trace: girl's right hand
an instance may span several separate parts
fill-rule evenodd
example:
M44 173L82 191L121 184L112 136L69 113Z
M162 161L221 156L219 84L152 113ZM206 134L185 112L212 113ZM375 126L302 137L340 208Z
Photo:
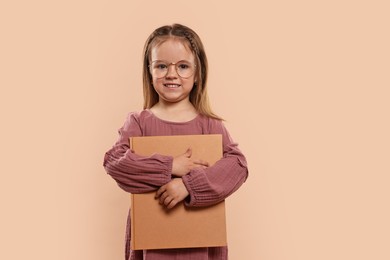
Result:
M201 160L194 160L191 158L192 154L192 152L191 148L188 148L186 152L176 157L174 157L172 165L172 175L179 177L181 177L187 174L193 169L197 167L201 167L205 168L209 166L209 163L205 161Z

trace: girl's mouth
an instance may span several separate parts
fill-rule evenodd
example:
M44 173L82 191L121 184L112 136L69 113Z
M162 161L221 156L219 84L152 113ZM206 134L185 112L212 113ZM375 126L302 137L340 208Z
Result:
M164 84L165 87L170 88L177 88L181 86L180 84Z

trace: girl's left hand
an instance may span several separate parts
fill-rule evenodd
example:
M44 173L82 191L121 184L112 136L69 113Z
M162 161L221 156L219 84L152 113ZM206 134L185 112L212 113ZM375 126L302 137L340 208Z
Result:
M166 208L170 209L172 208L178 203L185 199L189 194L189 193L181 178L175 178L171 180L171 181L164 185L160 187L156 193L155 199L159 199L159 203L166 206Z

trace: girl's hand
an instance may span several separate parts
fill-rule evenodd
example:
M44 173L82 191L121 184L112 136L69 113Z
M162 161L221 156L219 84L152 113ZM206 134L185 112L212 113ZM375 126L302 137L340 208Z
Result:
M162 186L156 193L155 198L158 199L160 204L166 206L166 208L170 209L172 208L178 203L185 199L189 194L189 193L181 178L174 178L168 183Z
M186 152L178 156L173 159L172 168L172 175L179 177L181 177L187 174L194 168L199 167L203 167L205 168L209 166L208 162L201 160L195 160L191 159L192 152L191 148L188 148Z

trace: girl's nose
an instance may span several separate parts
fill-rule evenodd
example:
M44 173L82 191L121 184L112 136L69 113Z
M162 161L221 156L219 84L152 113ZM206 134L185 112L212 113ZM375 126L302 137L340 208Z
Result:
M179 77L178 76L176 69L176 65L174 64L170 64L167 69L168 69L166 76L166 77L170 78L174 77L175 78Z

